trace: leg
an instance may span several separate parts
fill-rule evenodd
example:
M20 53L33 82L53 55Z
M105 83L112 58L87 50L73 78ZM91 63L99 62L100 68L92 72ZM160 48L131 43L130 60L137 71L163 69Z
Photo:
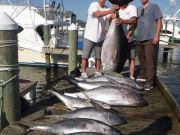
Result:
M135 59L131 59L130 62L129 69L130 77L134 77L135 64Z
M89 40L84 38L83 55L82 53L82 73L84 73L85 75L86 71L86 70L88 66L88 58L89 58L94 46L94 43Z
M135 62L136 54L135 45L134 41L132 42L130 42L128 46L129 47L128 51L129 57L128 55L129 59L129 74L131 79L134 79L134 74L135 66Z
M85 73L88 65L88 59L82 58L82 73Z
M154 69L154 46L152 42L152 40L148 40L150 41L146 42L145 49L146 63L146 73L147 81L153 81Z
M103 41L96 44L95 45L95 52L96 62L95 60L96 66L95 64L96 68L96 72L100 72L101 68L101 51L103 42Z
M100 72L101 68L101 59L96 58L95 64L96 62L95 68L96 66L96 72Z
M145 71L145 54L144 45L142 44L138 44L137 47L137 52L140 64L140 68L139 77L142 78L146 78Z

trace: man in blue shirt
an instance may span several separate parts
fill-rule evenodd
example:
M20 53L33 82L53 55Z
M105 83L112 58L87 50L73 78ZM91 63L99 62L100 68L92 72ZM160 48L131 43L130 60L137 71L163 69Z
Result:
M159 38L160 33L162 25L162 14L158 5L154 4L149 2L149 0L141 0L142 7L138 8L138 12L137 31L137 51L140 63L140 71L139 75L136 80L137 81L146 81L144 88L145 90L149 90L153 88L153 84L154 68L154 47L158 44Z

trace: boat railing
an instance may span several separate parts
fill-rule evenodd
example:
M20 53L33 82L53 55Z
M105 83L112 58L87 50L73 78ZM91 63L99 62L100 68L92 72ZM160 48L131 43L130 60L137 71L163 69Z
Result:
M175 17L169 18L171 17L165 17L167 18L163 18L163 23L165 24L165 28L161 30L161 34L160 39L161 44L162 44L170 46L180 46L180 37L177 35L180 35L180 29L176 29L178 28L177 23L180 22L180 20ZM170 24L172 28L169 31L168 27L168 24Z

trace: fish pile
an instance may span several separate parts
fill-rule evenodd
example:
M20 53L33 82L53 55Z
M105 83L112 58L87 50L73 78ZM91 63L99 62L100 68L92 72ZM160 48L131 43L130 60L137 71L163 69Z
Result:
M87 79L77 78L69 78L69 82L70 82L76 85L80 88L79 92L70 93L66 93L62 94L52 90L47 90L52 94L65 104L65 105L70 111L63 114L59 114L45 115L45 117L57 119L59 121L56 123L54 123L47 126L33 126L24 132L24 134L29 132L33 130L39 130L54 133L60 135L119 135L123 134L113 126L126 124L128 122L126 117L111 108L113 106L121 106L136 107L143 106L147 105L147 101L141 96L142 87L134 81L128 78L123 76L121 77L117 77L110 74L107 74L100 77L92 77Z

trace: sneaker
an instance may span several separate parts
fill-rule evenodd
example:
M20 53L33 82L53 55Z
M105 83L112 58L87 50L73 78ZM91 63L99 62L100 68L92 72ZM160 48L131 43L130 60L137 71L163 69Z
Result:
M130 76L130 79L134 80L136 79L132 76Z
M149 90L153 89L153 84L150 80L150 82L146 82L144 86L144 90L148 91Z
M81 74L81 78L86 79L88 78L87 74L84 72L82 73Z
M136 80L138 82L146 82L146 79L144 78L137 77Z
M99 72L95 72L95 75L93 76L98 77L103 76L103 74Z

